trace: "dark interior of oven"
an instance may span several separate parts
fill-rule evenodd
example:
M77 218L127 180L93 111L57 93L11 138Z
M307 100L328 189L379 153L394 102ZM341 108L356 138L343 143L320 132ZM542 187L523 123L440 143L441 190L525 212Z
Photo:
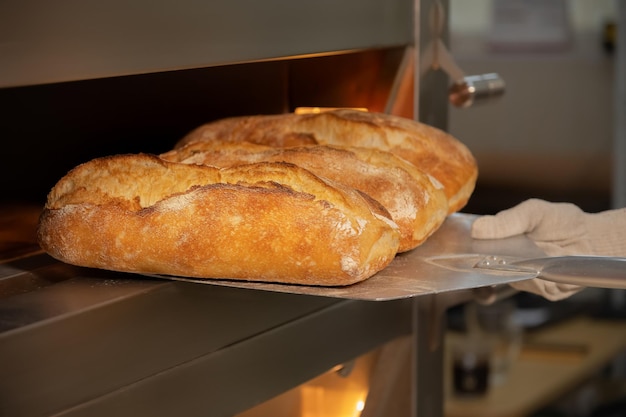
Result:
M5 145L1 175L2 199L42 203L47 192L59 177L75 165L95 157L117 153L159 153L171 149L177 140L195 127L215 119L237 115L283 113L300 106L365 107L373 111L383 111L403 53L403 49L386 49L321 57L239 64L216 67L12 88L0 89L0 110L2 114L0 133Z
M34 229L38 214L51 187L73 167L96 157L126 153L161 153L171 149L185 134L204 123L228 116L290 112L300 106L339 107L363 107L373 111L384 111L405 53L404 47L382 49L297 59L249 63L204 68L0 89L0 135L5 145L0 172L3 235L0 243L5 258L37 248L34 244Z

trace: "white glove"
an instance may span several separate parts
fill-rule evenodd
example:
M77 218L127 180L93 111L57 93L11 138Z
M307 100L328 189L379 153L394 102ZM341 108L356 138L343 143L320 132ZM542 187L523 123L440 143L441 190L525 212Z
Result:
M566 203L552 203L537 199L529 199L514 207L492 216L484 216L476 219L472 227L472 237L478 239L494 239L510 237L516 235L525 234L537 244L548 256L583 255L626 256L626 209L613 210L596 213L586 213L574 204ZM550 300L558 300L568 297L582 288L577 286L550 282L538 278L510 284L517 289L534 293Z

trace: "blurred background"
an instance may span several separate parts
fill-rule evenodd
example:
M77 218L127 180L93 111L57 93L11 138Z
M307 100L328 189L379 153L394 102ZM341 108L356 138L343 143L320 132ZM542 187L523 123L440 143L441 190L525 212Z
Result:
M615 35L617 15L617 0L586 1L582 0L548 1L450 0L450 36L451 50L459 65L468 75L496 71L506 82L506 92L499 103L466 109L451 108L449 115L449 130L467 144L477 157L480 169L479 186L466 212L489 213L508 207L530 196L575 202L588 211L598 211L610 207L613 169L613 154L615 131Z
M477 158L480 172L476 191L464 212L492 214L532 197L575 203L589 213L623 206L623 195L624 133L619 131L626 117L618 89L625 76L617 71L616 43L619 18L618 1L604 0L590 2L582 0L550 1L480 0L474 1L450 0L450 48L459 65L467 74L498 73L506 82L506 92L497 103L463 109L449 106L449 131L467 144ZM498 415L498 401L519 401L553 375L561 375L562 382L553 386L563 388L550 405L527 413L534 416L626 416L625 386L626 364L622 347L595 372L565 388L568 372L583 368L585 352L575 360L576 349L596 343L606 348L625 331L620 327L626 310L623 291L588 289L563 302L552 303L525 292L487 308L470 304L453 308L449 313L449 328L453 334L461 334L461 346L466 354L474 349L471 335L487 337L495 321L504 318L503 305L515 304L508 326L520 325L524 341L513 354L511 377L475 403L455 397L448 406L449 415ZM546 337L557 344L534 350L532 341ZM530 377L532 364L546 376ZM510 338L511 328L499 331L501 337ZM486 329L475 331L480 320L486 320Z

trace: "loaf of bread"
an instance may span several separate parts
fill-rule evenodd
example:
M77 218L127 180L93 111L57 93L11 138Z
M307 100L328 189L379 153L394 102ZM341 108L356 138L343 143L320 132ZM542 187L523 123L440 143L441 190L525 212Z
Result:
M235 279L326 286L347 285L364 280L382 269L392 261L399 246L399 231L389 214L378 202L356 190L317 176L303 168L284 162L264 162L221 169L209 166L170 162L153 155L135 154L98 158L74 168L52 188L39 222L38 240L42 248L57 259L75 265L119 271L203 278Z
M433 176L442 184L447 198L450 213L457 211L466 205L474 189L478 173L476 161L466 146L454 137L439 129L409 119L391 115L347 109L341 109L314 114L292 114L245 116L224 119L206 124L195 129L177 143L176 148L183 147L186 143L218 139L238 142L244 141L271 146L288 146L318 144L325 145L354 146L374 148L390 152L412 163L421 170Z
M440 184L408 162L390 153L372 148L350 147L338 147L318 145L282 148L271 147L245 142L228 142L217 139L209 141L193 142L161 155L161 158L174 162L209 165L222 168L265 161L292 163L308 170L317 175L362 191L379 202L388 210L400 231L400 245L398 251L403 252L413 249L422 243L441 226L448 212L447 200Z

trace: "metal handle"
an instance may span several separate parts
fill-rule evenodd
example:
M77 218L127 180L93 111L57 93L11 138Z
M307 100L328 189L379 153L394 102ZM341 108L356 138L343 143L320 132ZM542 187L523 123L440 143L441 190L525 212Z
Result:
M474 267L478 268L489 269L493 271L521 273L535 273L539 278L550 281L581 286L599 288L626 289L626 257L586 256L567 256L547 257L531 259L518 259L506 256L490 255L478 262Z
M496 73L489 73L487 74L466 76L461 79L456 81L449 89L449 100L455 107L466 108L478 103L483 103L499 97L503 95L505 91L505 81Z

